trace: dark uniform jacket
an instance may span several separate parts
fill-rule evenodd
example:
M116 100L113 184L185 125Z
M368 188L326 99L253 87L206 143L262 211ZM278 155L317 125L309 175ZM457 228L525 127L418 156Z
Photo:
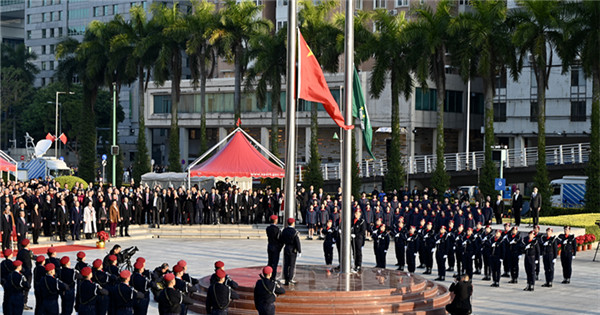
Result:
M260 314L275 314L274 309L274 305L277 295L285 294L285 289L280 286L274 281L266 278L262 275L260 275L260 279L256 283L254 289L254 300L255 306L259 313Z
M287 254L296 254L301 253L301 246L300 241L297 230L293 227L286 227L282 232L280 239L281 239L282 244L285 246L283 251Z
M239 295L228 286L220 283L217 283L210 285L207 291L206 304L206 314L218 314L222 311L227 309L232 299L239 299Z
M169 315L180 314L181 310L181 304L189 305L193 304L193 300L179 291L173 288L168 287L159 292L158 297L157 297L159 313L161 315Z
M364 219L362 217L358 219L354 218L352 222L353 222L351 228L351 235L354 235L354 241L358 243L357 244L358 246L362 246L364 245L365 237L365 232L367 227Z

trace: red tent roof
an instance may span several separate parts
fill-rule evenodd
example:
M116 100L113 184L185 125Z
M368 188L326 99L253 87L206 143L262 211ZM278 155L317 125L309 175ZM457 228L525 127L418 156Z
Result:
M17 171L17 167L16 164L10 162L1 157L0 158L0 171L9 172L15 172Z
M283 178L285 174L284 169L272 163L266 158L255 148L251 144L248 140L242 133L238 131L227 144L223 149L206 161L194 167L190 171L190 176L199 177L214 177L218 176L225 177L230 177Z

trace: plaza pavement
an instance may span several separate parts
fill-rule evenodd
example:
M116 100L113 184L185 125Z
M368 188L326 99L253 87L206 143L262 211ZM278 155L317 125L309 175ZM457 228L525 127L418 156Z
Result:
M579 252L573 263L573 274L570 285L562 285L562 269L558 258L556 266L554 288L542 288L543 280L543 269L540 273L540 281L536 282L535 292L525 292L526 276L522 260L520 264L519 284L508 284L508 278L501 278L500 288L490 288L490 281L481 281L482 275L474 275L473 314L600 314L600 259L592 263L595 248L591 251ZM141 256L146 258L146 267L151 270L163 262L168 262L171 267L180 259L185 259L188 264L188 272L195 277L202 277L213 273L213 263L218 260L224 261L226 269L266 264L266 240L226 239L149 239L133 240L125 238L117 238L106 244L107 249L86 251L87 256L86 261L90 263L97 258L102 258L114 244L119 244L124 248L136 245L140 250L134 258ZM302 255L298 260L298 264L324 264L322 241L310 241L302 239ZM367 242L363 250L364 266L375 266L375 260L371 242ZM397 268L392 242L387 258L388 268ZM157 305L151 298L149 314L158 314ZM434 264L433 275L423 275L431 280L437 277L437 268ZM28 305L34 306L35 300L31 290ZM75 252L66 253L74 261ZM450 285L451 277L447 277L446 286ZM33 311L25 311L24 314L33 315ZM417 273L422 273L425 269L417 269ZM337 261L336 253L333 260Z

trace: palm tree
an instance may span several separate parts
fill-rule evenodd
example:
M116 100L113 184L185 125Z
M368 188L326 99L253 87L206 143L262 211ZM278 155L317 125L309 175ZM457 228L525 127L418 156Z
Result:
M516 60L510 36L510 31L506 23L507 11L505 0L476 0L471 2L474 10L459 15L452 27L453 33L458 33L454 56L460 65L461 74L466 79L474 74L482 78L483 84L485 109L484 116L485 133L484 160L479 186L484 195L494 195L495 191L493 182L497 175L497 168L492 160L492 147L495 141L494 130L494 109L495 81L497 77L506 71L507 65L511 65L511 69L516 70Z
M254 59L254 63L252 67L248 69L248 74L246 84L247 88L252 88L252 85L258 81L256 85L256 94L258 106L263 109L268 100L268 87L271 86L271 143L270 150L275 156L279 156L279 126L278 121L281 110L281 92L282 78L286 76L287 48L286 44L287 34L287 27L283 27L274 34L262 34L251 39L250 44L251 49L249 56Z
M404 171L401 159L400 124L400 111L399 98L401 93L408 99L412 93L413 85L409 55L410 51L409 43L406 39L405 30L408 24L404 14L400 14L396 16L390 15L387 10L379 9L374 12L373 21L376 27L373 41L367 45L372 48L375 64L371 74L371 85L370 92L374 97L379 98L384 90L389 76L391 88L391 125L392 129L390 150L388 158L388 170L385 177L385 184L386 190L401 189L404 181Z
M39 68L32 62L37 59L37 55L33 52L28 51L23 43L15 46L7 45L9 44L1 43L1 64L3 68L11 66L15 68L23 70L23 79L32 84L34 80L37 73L39 73Z
M553 58L553 50L562 40L562 35L559 29L561 25L560 18L560 3L554 1L533 0L519 2L522 9L513 11L510 17L514 29L513 34L513 42L517 47L518 52L521 58L531 56L531 66L536 78L537 86L538 158L536 164L536 174L534 178L535 185L539 188L543 203L543 208L551 207L550 198L552 193L548 177L548 171L546 165L545 123L546 119L546 91Z
M250 38L271 29L272 25L269 21L260 17L263 6L257 6L254 1L242 1L238 3L234 0L226 0L224 8L221 11L220 22L218 27L212 35L211 42L219 45L227 60L234 63L234 75L235 79L234 88L234 121L237 121L241 114L241 86L248 61L247 55Z
M215 12L215 7L213 3L201 1L203 2L194 2L194 9L192 14L186 16L187 28L190 33L190 37L186 44L186 51L189 56L194 88L200 82L201 112L201 119L200 152L203 153L208 149L207 145L206 124L206 82L208 77L212 75L216 62L216 53L215 48L211 43L210 38L217 26L219 19L218 12Z
M444 154L445 147L444 134L444 110L446 91L446 83L445 68L446 64L445 53L451 42L450 38L449 29L453 18L450 12L452 6L448 0L438 2L435 12L429 7L420 8L415 11L416 20L408 25L405 31L412 45L413 51L416 53L414 66L415 74L422 87L427 87L427 79L430 78L434 81L437 92L437 100L436 98L437 112L436 167L431 179L433 187L442 192L448 188L450 179L445 169Z
M185 20L183 15L178 8L176 2L171 9L165 5L157 4L152 6L153 22L160 26L161 30L158 34L159 49L158 54L154 68L154 75L156 82L162 86L167 79L171 78L171 123L169 135L169 153L168 162L169 170L175 172L181 171L179 140L178 116L178 108L180 97L181 87L180 87L182 72L182 52L188 39L188 32L185 26Z
M563 26L564 38L568 39L566 43L558 48L558 52L563 62L563 72L571 66L580 65L586 76L592 79L592 99L589 165L587 169L587 174L585 202L586 209L597 210L600 206L600 19L600 1L585 0L577 3L569 3L564 6L567 11L566 21Z

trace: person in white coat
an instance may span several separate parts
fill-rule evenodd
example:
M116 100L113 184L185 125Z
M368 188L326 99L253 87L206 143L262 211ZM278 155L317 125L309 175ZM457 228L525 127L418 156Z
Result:
M97 231L96 222L96 211L92 204L92 201L89 201L87 206L84 209L83 217L84 225L84 231L86 238L87 239L91 239L93 233L94 235Z

